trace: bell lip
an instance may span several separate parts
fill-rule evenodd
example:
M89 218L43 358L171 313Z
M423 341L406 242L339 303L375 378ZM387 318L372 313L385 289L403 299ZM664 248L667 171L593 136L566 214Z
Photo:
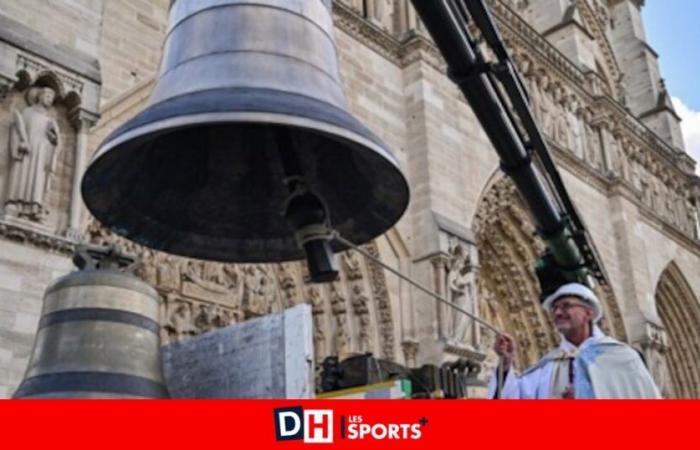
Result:
M146 247L184 257L229 263L260 263L293 261L305 259L303 248L292 249L291 244L285 244L288 248L282 253L261 250L259 254L233 252L229 250L236 240L241 241L246 239L221 240L221 249L215 248L212 244L188 246L174 240L153 242L148 236L133 235L117 224L105 223L102 219L104 211L94 207L92 197L84 195L89 188L86 182L90 173L108 153L126 142L169 130L204 124L247 123L265 123L284 126L294 125L302 128L342 139L375 152L397 175L395 192L400 201L389 218L376 230L360 236L353 233L343 235L358 246L371 241L386 233L398 223L408 209L410 201L410 188L396 158L371 131L347 111L315 99L304 97L305 101L321 104L323 108L331 107L339 116L333 119L341 121L335 124L309 116L296 115L285 111L209 111L203 110L159 118L157 112L154 120L143 119L162 103L151 105L108 136L96 152L83 177L81 188L85 204L98 221L117 234ZM331 244L334 253L345 251L350 247L334 240ZM183 97L176 97L163 102L177 101ZM141 225L148 225L147 217ZM290 233L290 243L294 240ZM153 222L154 226L163 224ZM278 92L283 95L288 93Z

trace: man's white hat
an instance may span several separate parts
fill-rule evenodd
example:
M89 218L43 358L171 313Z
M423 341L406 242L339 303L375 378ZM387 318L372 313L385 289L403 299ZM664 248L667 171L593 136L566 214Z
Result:
M590 305L594 312L594 322L598 322L602 317L603 313L600 301L594 292L587 287L579 283L568 283L560 287L552 294L547 297L543 302L543 306L547 311L551 313L552 304L557 300L565 296L575 296L580 298L589 305Z

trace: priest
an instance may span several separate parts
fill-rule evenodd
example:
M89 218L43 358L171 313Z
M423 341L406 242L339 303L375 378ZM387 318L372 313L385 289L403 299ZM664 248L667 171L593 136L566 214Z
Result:
M661 398L659 391L653 381L639 353L626 344L605 335L597 325L602 316L602 306L594 292L582 284L570 283L562 286L543 301L543 306L552 316L555 325L561 336L561 342L558 348L548 353L539 361L519 375L513 367L515 341L508 335L498 335L494 348L501 359L501 364L489 383L489 398L524 399L564 399Z

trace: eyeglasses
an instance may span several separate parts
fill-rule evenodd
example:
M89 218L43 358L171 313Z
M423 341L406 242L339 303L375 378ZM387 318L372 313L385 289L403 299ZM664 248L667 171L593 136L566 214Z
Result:
M554 314L557 310L561 309L562 311L567 312L572 308L577 307L581 307L585 308L590 307L586 304L582 303L557 303L551 307L551 313Z

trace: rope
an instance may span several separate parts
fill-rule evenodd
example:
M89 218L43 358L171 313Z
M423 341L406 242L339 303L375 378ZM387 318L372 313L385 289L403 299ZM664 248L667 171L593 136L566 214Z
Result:
M440 302L465 315L481 325L499 335L506 333L472 313L458 306L436 293L413 280L399 271L388 265L365 250L343 237L335 230L332 234L332 238L344 245L360 253L364 256L413 286L423 292ZM499 358L497 380L497 388L496 392L502 395L503 379L503 363L502 358Z

